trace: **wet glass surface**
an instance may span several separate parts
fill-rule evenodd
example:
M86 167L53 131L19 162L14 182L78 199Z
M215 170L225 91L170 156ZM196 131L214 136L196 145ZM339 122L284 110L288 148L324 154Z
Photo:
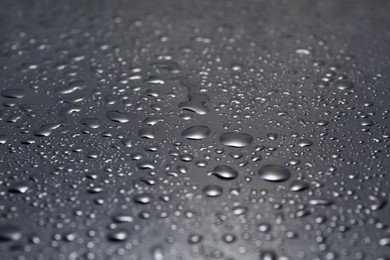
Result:
M0 259L238 259L286 260L305 259L366 259L381 260L390 259L390 208L388 204L390 184L390 94L390 1L289 1L285 0L267 1L172 1L51 1L47 0L27 1L2 0L0 4L0 213Z

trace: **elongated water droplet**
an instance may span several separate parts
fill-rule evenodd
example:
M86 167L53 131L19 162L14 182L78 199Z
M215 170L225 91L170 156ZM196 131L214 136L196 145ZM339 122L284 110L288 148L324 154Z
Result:
M278 182L285 181L289 179L291 175L290 171L286 168L282 166L276 165L266 165L259 169L258 173L261 178L266 181L274 182Z
M128 115L122 112L116 111L110 111L106 113L106 117L112 121L115 122L121 123L125 123L129 121L130 120Z
M251 135L244 133L236 133L230 132L232 133L225 133L221 135L219 140L220 140L221 143L227 146L232 147L240 148L245 147L251 144L253 140L253 138Z
M216 166L213 170L209 172L209 175L214 175L220 179L228 180L232 180L237 178L238 174L238 172L232 168L228 166L222 165L218 165L220 166Z
M183 131L182 134L183 137L190 140L200 140L205 138L209 135L211 131L209 127L205 126L195 126L188 128Z

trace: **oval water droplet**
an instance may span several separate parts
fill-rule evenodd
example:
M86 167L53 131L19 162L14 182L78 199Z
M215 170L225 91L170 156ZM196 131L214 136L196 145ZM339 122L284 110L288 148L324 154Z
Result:
M211 131L209 127L205 126L195 126L188 128L183 131L182 134L183 137L190 140L200 140L205 138L209 135Z
M245 147L251 144L253 140L253 138L251 135L244 133L235 133L231 132L229 133L225 133L221 135L219 140L220 140L221 143L227 146L232 147L240 148Z
M223 191L222 187L217 185L216 185L211 184L204 187L203 192L207 197L217 197L221 195Z
M302 139L298 141L298 145L301 147L309 147L313 145L313 141L306 139Z
M98 119L96 118L85 118L80 120L80 123L91 129L95 129L100 127L100 123Z
M297 181L292 182L290 186L290 190L296 192L302 191L308 188L309 186L309 184L307 182L299 180L295 180Z
M106 113L106 117L112 121L114 122L121 123L125 123L129 121L130 119L128 115L122 112L116 111L109 111Z
M25 95L25 91L22 89L8 89L1 92L1 96L8 98L15 99L20 99L24 97Z
M285 181L289 179L291 175L290 171L286 168L282 166L276 165L266 165L259 169L258 173L261 178L266 181L275 182L280 182Z
M238 176L238 172L234 169L228 166L222 165L218 165L220 166L216 166L213 170L209 172L209 175L215 175L217 178L225 180L232 180L237 178Z
M128 235L127 231L123 230L117 230L108 234L108 239L113 242L119 242L123 241L127 239Z
M354 87L354 83L350 81L344 80L340 80L335 83L336 87L340 90L346 90L350 89Z
M147 204L151 202L152 198L152 196L151 195L146 193L141 193L143 194L138 194L133 197L135 198L133 198L136 203L141 204Z

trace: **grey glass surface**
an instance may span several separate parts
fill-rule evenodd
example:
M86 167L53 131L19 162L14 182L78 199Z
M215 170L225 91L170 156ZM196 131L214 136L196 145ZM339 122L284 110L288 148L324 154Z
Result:
M0 259L235 259L290 260L301 259L390 260L390 206L388 202L390 185L390 94L390 1L293 0L243 1L202 0L198 1L100 1L1 0L0 9Z

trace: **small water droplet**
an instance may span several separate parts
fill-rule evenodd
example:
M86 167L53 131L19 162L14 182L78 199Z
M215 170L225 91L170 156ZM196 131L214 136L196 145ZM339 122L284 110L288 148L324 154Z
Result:
M222 187L217 185L213 185L211 184L204 187L203 192L207 197L217 197L221 195L223 191Z
M298 145L301 147L309 147L313 145L313 141L306 139L302 139L298 141Z

